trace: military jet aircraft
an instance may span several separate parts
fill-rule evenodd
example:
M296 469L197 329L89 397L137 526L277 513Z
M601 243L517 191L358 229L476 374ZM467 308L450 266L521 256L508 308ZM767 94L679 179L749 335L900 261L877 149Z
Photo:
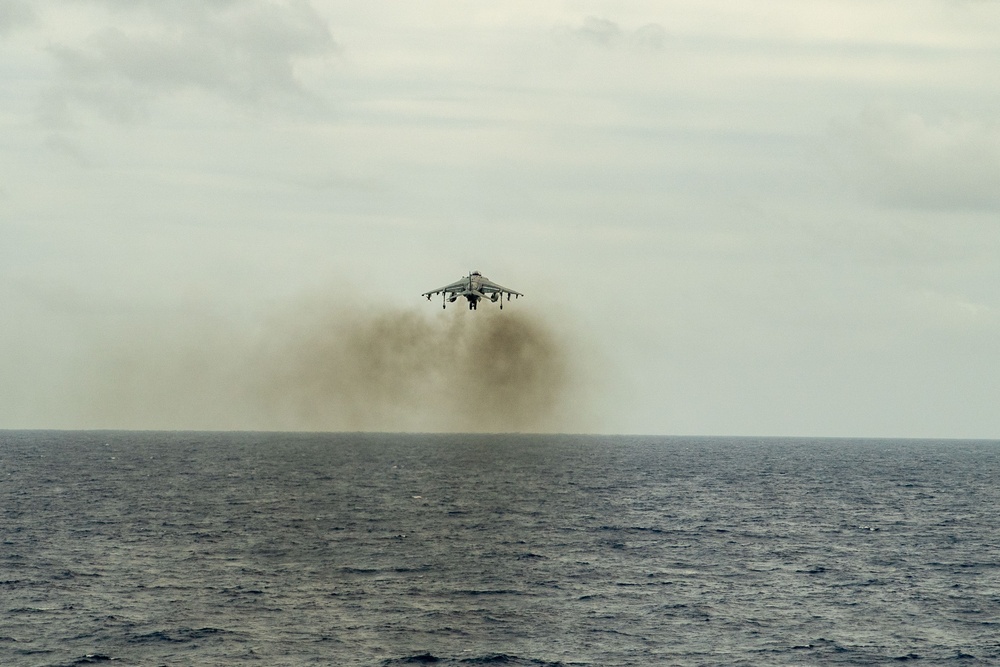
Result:
M503 307L502 296L506 295L508 302L512 294L516 298L523 294L499 285L482 276L479 271L472 271L467 277L443 287L421 294L430 300L432 295L441 293L443 297L442 307L445 308L448 302L454 303L459 297L464 297L468 300L469 310L476 310L478 302L485 298L493 302L500 301L500 309Z

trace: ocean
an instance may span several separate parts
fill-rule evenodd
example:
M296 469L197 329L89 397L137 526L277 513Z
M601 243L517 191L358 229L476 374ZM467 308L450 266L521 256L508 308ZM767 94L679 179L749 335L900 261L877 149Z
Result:
M649 665L1000 665L1000 442L595 436L0 431L0 665L33 667L83 665Z

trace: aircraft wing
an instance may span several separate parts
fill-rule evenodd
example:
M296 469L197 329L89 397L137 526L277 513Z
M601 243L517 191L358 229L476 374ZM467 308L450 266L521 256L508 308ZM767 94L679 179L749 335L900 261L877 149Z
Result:
M503 294L508 294L516 296L521 296L522 294L514 290L502 286L485 278L480 278L479 281L481 290L488 294L497 292Z
M460 280L445 286L422 294L422 296L429 297L444 292L453 292L455 293L467 290L469 286L469 279L462 279Z

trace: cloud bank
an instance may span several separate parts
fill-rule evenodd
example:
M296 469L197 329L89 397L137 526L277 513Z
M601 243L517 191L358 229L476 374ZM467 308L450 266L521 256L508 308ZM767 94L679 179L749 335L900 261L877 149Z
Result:
M245 2L105 3L111 16L79 34L54 40L48 49L59 68L59 78L46 94L41 109L42 118L50 124L70 122L74 106L97 110L105 118L119 123L147 117L152 99L164 94L194 91L240 104L254 104L282 98L309 98L309 93L296 72L297 62L306 58L331 56L339 50L326 22L308 2L275 3L253 0Z
M835 122L833 133L840 169L849 182L871 199L891 205L932 209L995 208L1000 204L1000 119L975 117L953 114L933 118L917 113L882 106L867 108L856 120Z

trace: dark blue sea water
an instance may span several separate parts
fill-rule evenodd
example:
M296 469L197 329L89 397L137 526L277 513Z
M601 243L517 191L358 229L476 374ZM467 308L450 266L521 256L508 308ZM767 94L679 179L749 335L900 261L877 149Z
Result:
M645 665L1000 665L1000 442L550 436L107 432L0 432L0 665Z

